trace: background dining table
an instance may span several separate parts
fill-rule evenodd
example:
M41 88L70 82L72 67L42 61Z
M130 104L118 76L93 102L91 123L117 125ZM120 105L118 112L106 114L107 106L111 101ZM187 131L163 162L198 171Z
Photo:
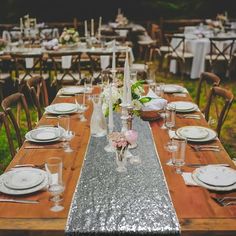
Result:
M69 153L65 153L60 147L53 149L43 145L33 144L26 141L20 149L8 167L6 171L8 171L17 164L23 164L27 163L38 164L44 164L47 157L57 156L61 157L64 163L63 176L66 188L64 194L64 210L57 213L50 211L51 202L49 200L50 195L46 190L23 196L18 196L17 199L37 199L40 203L31 205L16 203L0 203L0 235L64 235L68 214L74 191L80 176L87 147L90 135L90 119L92 112L92 101L86 100L90 108L85 112L88 122L80 122L77 113L70 115L71 126L76 135L70 143L75 152ZM169 139L167 131L161 128L164 120L159 120L150 122L152 132L157 150L167 183L171 198L181 226L181 235L218 235L229 235L234 236L236 233L236 206L223 207L216 203L211 197L218 195L235 195L235 190L228 193L221 193L208 190L202 187L194 187L186 186L181 175L176 174L173 167L166 165L166 161L170 158L164 146ZM221 150L217 152L206 151L196 152L188 145L186 151L186 163L198 163L207 164L226 163L235 169L234 165L227 153L224 149L220 141L217 139L210 143L220 145ZM209 127L206 121L199 111L194 112L201 115L201 120L189 119L184 119L177 116L176 121L176 128L188 125L197 125ZM57 117L53 118L48 118L46 113L40 121L38 125L57 125ZM182 97L174 96L170 94L165 94L165 98L169 101L191 101L191 96ZM74 103L74 96L62 96L58 95L52 103L69 102ZM192 172L193 168L186 166L182 169L186 172ZM99 94L100 90L99 87L94 87L93 93ZM0 198L14 198L11 196L0 194Z

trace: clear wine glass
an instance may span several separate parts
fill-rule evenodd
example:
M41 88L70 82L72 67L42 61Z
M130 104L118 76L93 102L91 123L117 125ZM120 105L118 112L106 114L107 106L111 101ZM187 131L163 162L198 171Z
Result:
M63 142L63 148L65 152L73 152L73 150L70 146L70 142L75 135L76 134L72 131L70 131L70 116L68 115L61 115L59 116L58 117L58 128L62 128L63 130L62 138Z
M175 170L177 174L182 174L182 170L181 167L184 166L185 162L185 156L187 140L184 138L175 138L173 139L174 141L177 145L177 149L173 158L174 162L173 160L174 167L175 165Z
M166 109L166 105L165 105L162 110L163 111L159 112L160 116L162 117L164 122L163 123L161 127L161 129L167 129L167 127L165 125L166 115L167 117Z
M175 123L176 109L175 105L170 105L172 106L168 106L166 110L165 125L166 127L169 131L169 133L172 129L173 128L175 127Z
M75 94L75 102L77 106L77 112L79 115L80 121L82 122L86 122L87 120L84 115L84 112L88 109L88 105L86 105L86 94L84 93L82 94ZM82 104L81 102L82 99Z
M64 209L64 207L59 203L63 200L62 196L61 196L65 189L65 186L63 182L62 174L63 166L62 159L59 157L51 157L46 160L45 167L48 177L48 190L51 194L52 196L53 197L49 199L55 204L49 209L54 212L58 212Z
M172 139L166 143L165 148L171 155L171 158L165 163L168 165L173 165L175 161L175 154L177 151L178 147L176 141L173 139Z

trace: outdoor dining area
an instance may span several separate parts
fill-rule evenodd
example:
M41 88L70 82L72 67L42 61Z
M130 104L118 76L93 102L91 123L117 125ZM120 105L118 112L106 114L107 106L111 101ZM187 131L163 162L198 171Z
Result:
M0 235L133 235L236 236L236 160L235 123L236 31L233 10L226 5L218 9L216 3L214 16L206 16L200 8L208 5L199 0L196 10L197 18L190 14L183 17L192 7L183 1L152 1L152 5L142 0L134 7L133 1L113 4L103 0L101 6L94 2L95 12L91 10L90 1L83 6L63 3L58 11L49 15L27 1L23 5L27 11L20 15L17 4L6 0L1 9L12 7L12 20L6 13L0 20L0 212ZM68 11L73 12L72 6L81 7L73 19L64 17ZM53 6L42 0L42 5L49 8Z

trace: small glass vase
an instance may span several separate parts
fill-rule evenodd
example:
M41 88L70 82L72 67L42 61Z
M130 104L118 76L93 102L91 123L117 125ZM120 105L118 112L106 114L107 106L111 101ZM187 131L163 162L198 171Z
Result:
M127 154L126 156L127 150L127 146L126 148L118 149L116 149L116 162L117 166L116 170L119 172L127 172L126 163L127 165Z

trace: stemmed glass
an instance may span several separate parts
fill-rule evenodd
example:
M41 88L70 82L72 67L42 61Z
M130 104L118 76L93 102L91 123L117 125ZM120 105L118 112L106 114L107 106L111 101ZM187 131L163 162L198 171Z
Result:
M157 83L155 89L155 94L160 97L163 98L164 96L164 83Z
M172 106L168 106L166 110L165 123L166 128L170 131L169 132L175 127L175 121L176 109L175 105L170 105Z
M160 113L159 113L161 117L162 117L164 122L163 123L161 127L161 129L166 129L167 127L165 125L167 113L166 112L166 105L165 105Z
M83 93L82 97L81 94L75 94L75 102L77 106L77 112L79 115L80 121L82 122L86 122L87 120L84 115L84 112L88 109L88 105L86 105L86 95L87 94ZM80 104L81 96L82 98L82 104Z
M182 174L182 172L181 167L184 166L185 162L185 156L187 140L184 138L175 138L174 140L177 145L177 149L173 158L173 163L176 169L175 170L177 174Z
M74 132L70 130L70 116L68 115L61 115L59 116L58 117L58 128L62 128L64 130L62 135L63 143L63 147L65 152L73 152L73 150L70 146L70 142L75 135L75 133Z
M171 157L166 163L167 165L171 165L174 164L175 160L175 153L176 153L178 148L177 143L174 139L172 139L166 143L165 148L171 155Z
M48 177L48 191L51 193L52 197L50 200L55 204L49 209L54 212L58 212L64 209L64 208L60 203L63 199L61 196L65 189L65 186L63 182L62 176L62 172L63 166L62 159L59 157L51 157L46 160L45 167Z

